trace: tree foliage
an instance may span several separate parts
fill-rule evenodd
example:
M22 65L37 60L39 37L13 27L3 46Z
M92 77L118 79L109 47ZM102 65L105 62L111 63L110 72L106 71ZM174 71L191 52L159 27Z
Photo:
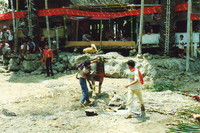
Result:
M0 14L6 13L11 11L8 7L8 0L0 0Z

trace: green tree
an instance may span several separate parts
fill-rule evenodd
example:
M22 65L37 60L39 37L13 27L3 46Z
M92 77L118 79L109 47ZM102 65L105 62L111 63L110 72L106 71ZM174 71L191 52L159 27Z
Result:
M8 7L8 0L0 0L0 7L1 11L0 9L0 14L6 13L11 11Z

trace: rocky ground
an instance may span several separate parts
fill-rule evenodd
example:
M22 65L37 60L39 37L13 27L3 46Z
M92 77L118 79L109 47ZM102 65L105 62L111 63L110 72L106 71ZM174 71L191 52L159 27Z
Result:
M126 99L126 90L124 86L127 82L127 78L118 78L124 76L124 73L116 73L117 70L111 67L115 63L121 60L122 64L130 58L118 57L118 59L112 59L106 68L112 70L112 72L106 72L116 78L105 78L102 88L102 94L98 96L93 95L91 99L93 103L80 108L79 102L81 91L78 81L75 77L75 70L68 70L63 73L59 73L51 78L45 78L45 74L38 74L34 75L29 73L25 73L21 71L13 72L3 69L6 67L0 67L0 127L0 132L11 133L25 133L29 132L52 133L116 133L166 133L171 125L176 125L180 123L187 123L187 119L183 119L180 115L180 112L200 106L198 102L189 97L184 96L179 92L185 92L193 94L199 94L196 90L199 86L200 77L198 71L187 73L180 71L184 68L181 65L182 60L178 59L163 59L159 57L159 59L150 59L151 57L147 60L134 58L136 61L142 63L144 67L140 67L142 72L145 73L145 88L143 91L143 95L146 107L147 113L146 117L137 116L131 119L123 119L127 112L125 109L117 110L120 105L124 106ZM96 111L98 115L89 117L84 112L89 109L91 109ZM135 98L135 111L139 113L139 106L137 98ZM158 92L151 91L159 88L160 88L164 91ZM106 57L113 58L108 53ZM152 73L146 72L152 68ZM178 63L180 67L175 67ZM163 72L162 74L158 74L158 72ZM190 117L186 115L185 117Z
M2 110L0 116L0 131L8 133L17 132L21 133L30 132L44 132L88 133L116 133L120 132L127 133L165 133L168 127L167 124L170 124L177 120L176 113L181 110L191 108L200 104L190 98L171 91L155 92L144 90L144 95L147 111L147 117L145 118L137 117L127 120L123 118L126 114L126 110L117 110L117 107L109 107L108 105L110 100L117 95L121 96L125 95L126 91L123 87L126 83L128 79L118 79L106 78L102 88L103 92L100 98L92 97L93 104L89 106L83 107L79 107L79 99L81 95L81 91L77 80L74 74L65 75L65 74L55 76L53 79L49 78L48 79L43 75L38 75L7 73L0 74L0 106ZM88 109L96 109L98 114L97 116L87 117L84 111ZM137 112L139 107L137 99L135 104Z

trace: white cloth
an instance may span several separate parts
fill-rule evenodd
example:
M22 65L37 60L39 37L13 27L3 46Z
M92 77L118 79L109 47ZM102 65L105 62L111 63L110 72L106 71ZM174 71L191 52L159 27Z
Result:
M0 39L4 38L3 37L3 32L0 32Z
M180 40L178 46L179 49L184 49L184 42L185 44L184 40Z
M142 89L142 85L141 85L139 76L138 69L134 70L136 71L130 71L129 74L129 83L131 83L135 80L138 80L138 82L129 87L129 89L134 90L138 89Z
M87 79L87 74L91 73L89 72L91 71L87 68L85 67L79 72L81 73L79 73L81 78Z
M4 55L8 53L9 55L11 52L11 50L8 43L5 43L5 45L2 49L3 56Z
M24 47L24 44L21 45L21 50L24 49L25 45ZM27 44L27 49L25 50L29 50L29 46Z

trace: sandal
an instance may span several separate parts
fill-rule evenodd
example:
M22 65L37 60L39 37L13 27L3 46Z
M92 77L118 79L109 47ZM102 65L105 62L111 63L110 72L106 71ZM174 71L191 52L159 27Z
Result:
M84 103L80 103L81 108L82 107L86 107L84 105Z
M134 117L131 115L129 115L123 118L127 119Z

